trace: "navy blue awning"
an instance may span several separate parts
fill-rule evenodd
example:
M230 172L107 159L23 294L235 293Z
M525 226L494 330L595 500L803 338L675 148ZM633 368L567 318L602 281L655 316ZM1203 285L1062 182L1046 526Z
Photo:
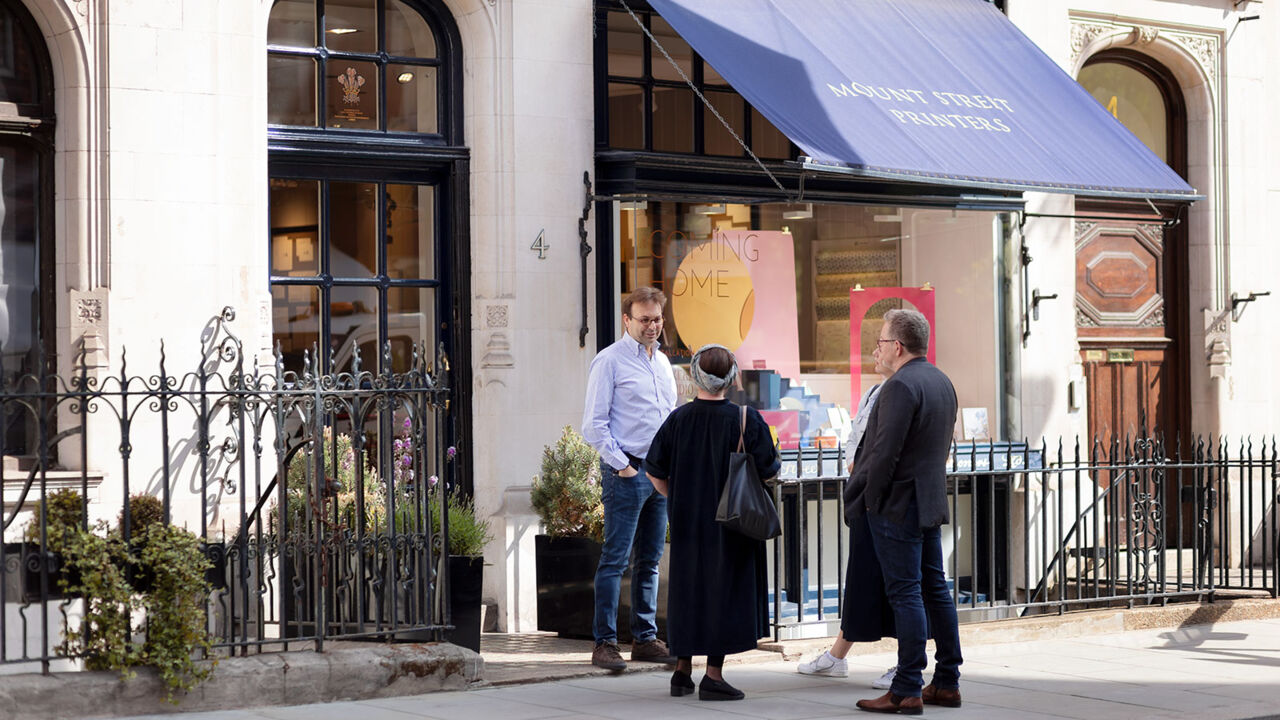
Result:
M1109 113L998 10L982 0L649 0L651 6L726 80L808 156L806 167L868 177L1008 190L1031 190L1101 196L1196 200L1196 192ZM667 62L655 52L654 62Z

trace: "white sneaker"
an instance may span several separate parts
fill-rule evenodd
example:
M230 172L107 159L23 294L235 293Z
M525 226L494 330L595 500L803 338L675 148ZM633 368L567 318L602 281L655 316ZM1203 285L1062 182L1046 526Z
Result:
M796 670L801 674L835 677L848 677L847 660L833 657L829 652L825 652L810 662L801 663Z
M871 687L875 689L881 689L886 690L890 689L898 667L896 666L890 668L881 676L871 683Z

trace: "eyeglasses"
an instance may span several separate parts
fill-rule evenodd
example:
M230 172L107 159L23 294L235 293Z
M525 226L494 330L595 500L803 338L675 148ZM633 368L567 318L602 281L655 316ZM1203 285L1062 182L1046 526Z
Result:
M900 343L900 341L896 339L877 339L877 346L883 343L890 342L896 342Z
M655 317L631 317L632 320L646 326L660 324L664 321L662 316L657 316Z

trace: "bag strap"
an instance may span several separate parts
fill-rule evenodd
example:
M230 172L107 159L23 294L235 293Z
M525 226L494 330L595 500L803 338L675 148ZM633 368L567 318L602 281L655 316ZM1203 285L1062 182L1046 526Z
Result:
M741 411L741 418L739 442L737 448L737 452L743 452L744 444L744 436L746 417L746 406L744 405L740 407Z

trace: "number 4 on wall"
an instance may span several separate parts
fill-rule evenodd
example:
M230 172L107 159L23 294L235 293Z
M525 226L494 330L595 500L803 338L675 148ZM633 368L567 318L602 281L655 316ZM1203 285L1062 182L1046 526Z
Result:
M545 242L545 230L541 230L532 244L531 243L530 249L537 252L539 259L546 259L546 253L550 246Z

